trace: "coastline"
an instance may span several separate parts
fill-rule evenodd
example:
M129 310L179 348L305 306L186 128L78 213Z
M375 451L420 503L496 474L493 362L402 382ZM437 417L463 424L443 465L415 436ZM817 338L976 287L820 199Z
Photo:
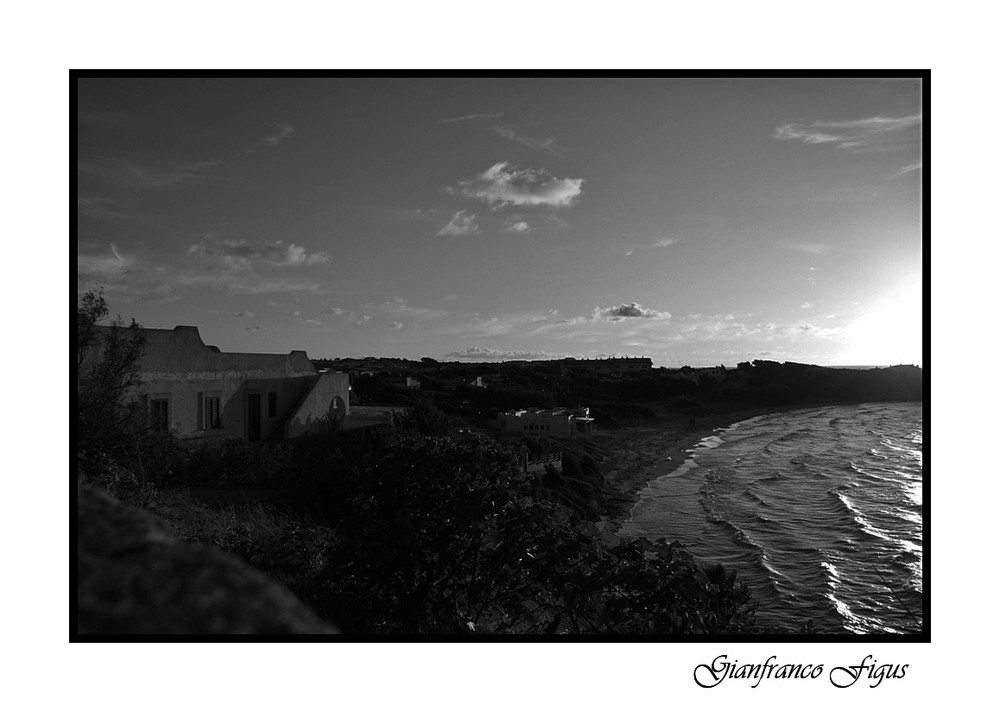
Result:
M719 430L751 418L783 412L820 407L824 404L758 408L732 411L697 417L692 427L687 415L666 415L653 425L633 426L599 432L585 441L580 441L580 451L591 455L598 462L605 479L605 504L600 526L606 533L615 534L631 516L631 511L648 483L677 469L691 456L690 451L704 439Z

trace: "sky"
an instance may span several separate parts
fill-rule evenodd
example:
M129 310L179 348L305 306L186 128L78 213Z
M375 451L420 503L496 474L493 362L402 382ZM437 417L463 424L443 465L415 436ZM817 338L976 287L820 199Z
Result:
M508 77L412 77L78 78L76 95L77 289L102 291L112 311L147 327L198 326L204 341L225 351L280 353L302 348L313 358L399 357L473 361L648 355L658 367L705 366L759 359L838 365L922 364L922 86L913 78Z

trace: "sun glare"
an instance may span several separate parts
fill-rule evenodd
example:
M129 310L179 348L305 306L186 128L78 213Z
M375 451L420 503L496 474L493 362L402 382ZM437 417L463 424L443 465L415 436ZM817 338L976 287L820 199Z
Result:
M922 309L920 283L910 283L900 290L885 298L847 327L847 348L843 356L844 365L885 365L908 364L921 365L922 355Z

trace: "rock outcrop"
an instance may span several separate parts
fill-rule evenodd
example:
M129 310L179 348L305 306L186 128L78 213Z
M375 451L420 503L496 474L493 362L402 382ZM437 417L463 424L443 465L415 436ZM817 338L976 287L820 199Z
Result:
M330 634L338 632L315 615L285 587L230 554L210 546L180 541L169 534L166 525L145 511L125 505L99 489L83 485L78 488L77 521L77 635L215 635L254 634L259 635Z

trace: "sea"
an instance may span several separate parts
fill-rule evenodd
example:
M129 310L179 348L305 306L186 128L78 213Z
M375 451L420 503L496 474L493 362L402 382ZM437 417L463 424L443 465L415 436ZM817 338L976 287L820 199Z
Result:
M737 571L737 580L747 584L760 602L757 621L797 632L809 621L813 634L923 634L923 412L922 403L879 403L817 407L755 417L718 430L690 450L684 464L648 484L619 533L623 535L682 542L701 563L719 563Z

